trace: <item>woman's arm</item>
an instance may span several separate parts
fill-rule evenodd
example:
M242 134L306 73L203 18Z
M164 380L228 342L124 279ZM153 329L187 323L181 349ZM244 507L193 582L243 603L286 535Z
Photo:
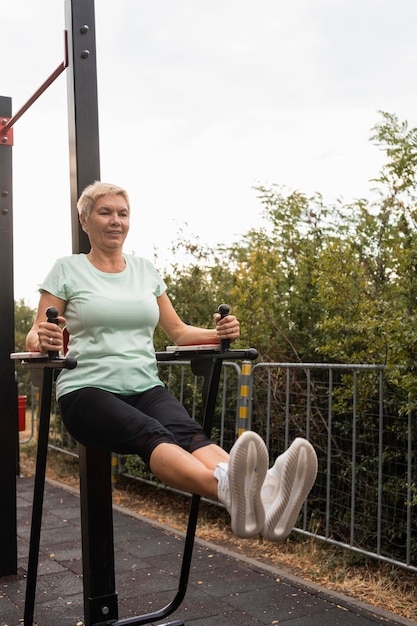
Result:
M185 324L179 317L166 293L157 298L160 315L159 323L169 338L175 345L204 344L218 343L223 339L233 340L238 338L240 333L240 326L236 317L232 315L228 315L222 319L219 313L214 314L214 319L216 326L214 329L207 329Z
M48 307L55 307L58 311L58 318L60 322L65 323L65 318L62 317L65 310L66 302L48 292L42 292L40 298L37 312L35 320L31 329L27 335L26 342L26 347L29 352L39 352L46 353L48 350L61 351L63 346L62 337L62 329L57 325L47 321L46 311Z

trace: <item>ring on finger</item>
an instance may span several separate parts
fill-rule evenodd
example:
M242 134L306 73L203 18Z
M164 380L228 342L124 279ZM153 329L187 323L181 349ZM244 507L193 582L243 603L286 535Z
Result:
M53 345L51 344L53 344L53 339L51 336L49 339L49 344Z

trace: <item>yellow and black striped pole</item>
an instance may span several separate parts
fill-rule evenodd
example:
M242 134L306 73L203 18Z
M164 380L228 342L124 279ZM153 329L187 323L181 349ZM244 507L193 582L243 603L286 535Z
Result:
M118 454L114 453L112 453L111 458L111 486L113 491L116 487L118 482L118 463L119 459Z
M237 429L237 436L240 436L244 432L250 428L250 422L249 405L251 393L251 378L252 366L251 361L243 361L241 374L239 378L239 386L238 405L237 412L238 410Z

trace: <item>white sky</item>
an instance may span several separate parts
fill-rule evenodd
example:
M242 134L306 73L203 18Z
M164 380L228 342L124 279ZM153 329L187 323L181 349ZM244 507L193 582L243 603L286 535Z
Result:
M369 179L377 176L383 157L369 141L371 129L379 120L379 109L396 114L412 126L417 126L417 37L417 0L129 0L96 0L96 16L100 133L101 179L124 186L129 192L133 208L132 225L125 251L152 258L156 247L161 264L180 227L207 244L232 243L252 227L260 226L262 209L253 185L277 183L306 193L321 192L327 202L371 196ZM66 82L63 74L15 125L14 169L15 297L36 306L38 286L56 257L71 253ZM12 97L15 113L63 60L64 0L17 0L3 3L2 10L0 95Z

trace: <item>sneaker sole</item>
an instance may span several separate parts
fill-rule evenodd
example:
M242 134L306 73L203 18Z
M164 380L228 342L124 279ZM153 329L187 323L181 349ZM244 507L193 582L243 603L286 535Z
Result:
M282 456L281 479L278 497L271 505L266 515L265 524L262 530L262 535L268 540L280 543L290 534L296 522L302 506L315 481L317 473L317 455L312 445L305 439L297 438Z
M229 479L231 499L231 526L234 533L241 538L252 537L260 533L265 521L265 512L261 497L261 489L267 472L269 460L267 449L261 437L252 431L245 431L238 439L231 450L229 462Z

